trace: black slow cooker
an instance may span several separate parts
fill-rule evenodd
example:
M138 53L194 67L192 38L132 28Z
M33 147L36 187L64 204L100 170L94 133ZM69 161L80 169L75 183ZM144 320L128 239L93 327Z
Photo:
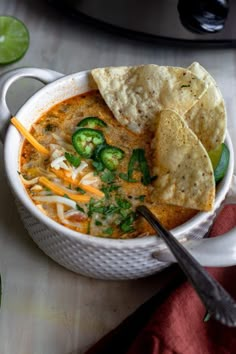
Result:
M185 44L201 44L212 45L235 46L236 42L236 23L235 19L236 9L236 1L232 0L159 0L120 0L116 1L108 0L48 0L54 5L63 10L63 12L72 14L76 16L78 21L83 20L95 25L130 36L133 36L144 39Z

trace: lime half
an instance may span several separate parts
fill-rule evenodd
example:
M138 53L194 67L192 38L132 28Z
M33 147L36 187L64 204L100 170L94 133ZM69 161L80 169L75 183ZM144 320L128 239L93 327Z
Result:
M225 175L228 168L229 160L230 155L228 147L223 143L222 143L215 149L210 151L209 154L213 167L214 171L215 182L217 183L221 180L222 180Z
M19 59L24 55L28 48L29 44L29 34L28 30L24 24L24 23L17 19L13 17L9 16L0 16L0 64L7 64L15 61Z

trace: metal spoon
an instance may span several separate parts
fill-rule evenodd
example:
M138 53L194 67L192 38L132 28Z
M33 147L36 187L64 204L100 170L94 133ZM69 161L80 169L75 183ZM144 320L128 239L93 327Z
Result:
M212 278L208 272L197 262L178 240L174 237L172 233L164 228L152 212L145 206L137 206L137 212L143 216L157 232L159 236L163 239L177 260L179 265L198 294L210 315L223 324L230 327L236 327L236 303L233 299L216 280Z

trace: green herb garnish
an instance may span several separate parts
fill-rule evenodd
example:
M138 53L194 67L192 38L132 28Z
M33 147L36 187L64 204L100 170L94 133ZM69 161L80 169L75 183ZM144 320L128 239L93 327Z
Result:
M110 197L110 193L114 191L116 191L121 187L113 184L110 185L106 186L105 185L101 187L102 192L105 194L105 198L109 199Z
M113 231L113 228L111 227L109 227L103 231L103 233L108 235L112 235Z
M117 197L116 198L116 202L119 207L123 209L129 209L132 205L128 200Z
M142 183L145 185L147 185L151 183L151 177L149 169L145 155L145 151L142 149L137 149L138 151L138 155L139 167L141 172L143 176L142 177Z
M119 174L120 178L129 182L137 182L137 180L133 179L133 173L136 169L142 173L142 177L141 182L145 185L147 185L151 183L151 177L147 161L145 156L145 152L144 149L138 148L133 150L128 166L128 170L127 174L121 173Z
M146 196L145 195L141 195L135 198L136 199L137 199L141 201L142 202L144 202L144 200Z
M113 172L109 170L105 170L101 175L101 180L105 183L109 183L107 184L111 183L115 180L116 174Z
M88 216L91 217L94 212L99 213L104 214L105 209L103 208L105 208L103 203L101 202L103 201L95 201L95 199L93 198L91 198L88 205Z
M80 157L78 156L76 156L67 152L66 151L64 155L66 159L72 166L77 167L80 165L81 161Z
M181 88L190 87L190 84L186 85L181 85Z
M84 194L87 192L85 191L81 188L80 187L76 187L76 191L81 192L79 193Z
M94 161L93 160L92 164L94 168L95 168L97 172L99 172L103 171L105 167L104 166L102 162Z
M100 220L95 220L95 225L98 226L102 226L102 222L98 221Z
M85 213L84 209L80 206L77 204L76 205L77 210L81 211L81 212Z
M128 175L129 174L121 173L119 175L120 178L128 182L133 183L138 182L138 181L132 178L129 178Z
M133 223L137 217L135 213L133 212L132 212L121 222L120 227L121 231L127 233L129 233L135 231L134 226L133 228Z

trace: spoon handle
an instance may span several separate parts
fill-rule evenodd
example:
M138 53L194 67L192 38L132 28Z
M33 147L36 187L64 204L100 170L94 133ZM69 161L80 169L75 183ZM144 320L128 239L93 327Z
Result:
M163 227L153 213L145 206L138 206L137 210L150 224L165 242L175 257L183 271L198 294L209 313L212 316L221 323L230 327L236 327L236 303L232 298L216 280L212 278L208 272L201 266L171 233Z

